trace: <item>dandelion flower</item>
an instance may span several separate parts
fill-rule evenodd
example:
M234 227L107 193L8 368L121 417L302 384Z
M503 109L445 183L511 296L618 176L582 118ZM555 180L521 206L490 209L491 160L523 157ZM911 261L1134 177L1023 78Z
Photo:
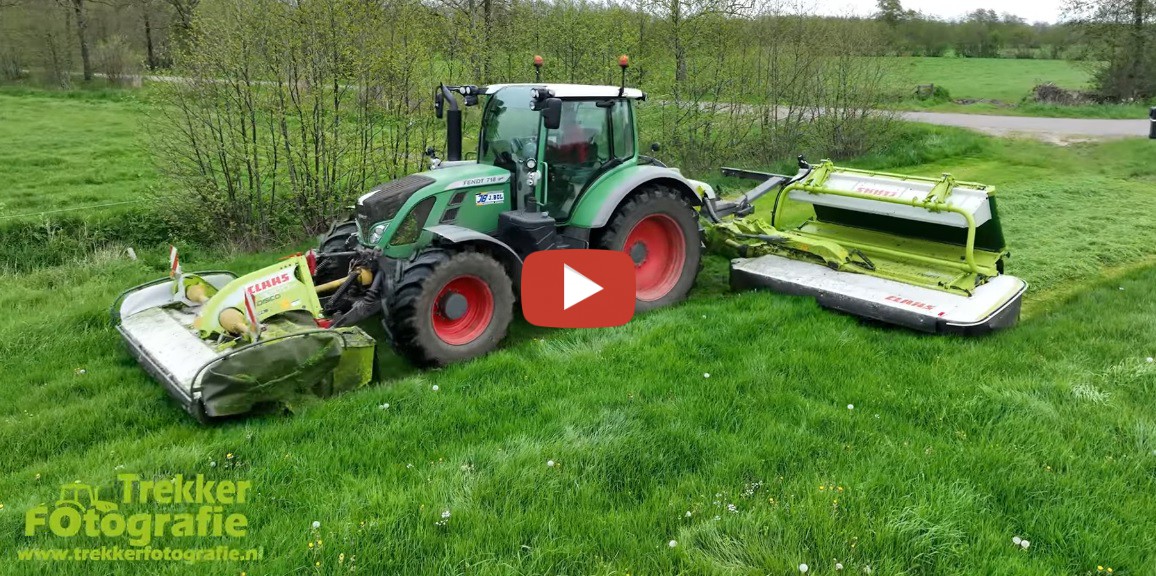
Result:
M688 510L687 512L686 510L685 517L687 518L691 518L692 516L692 512Z
M704 378L710 378L710 373L705 373L703 374Z
M1147 363L1151 363L1156 362L1156 358L1151 357L1147 357L1146 360Z
M234 454L230 452L231 453L227 453L226 458L231 460L234 456Z
M852 410L854 409L854 405L852 404L848 404L847 407L848 410Z
M385 410L389 409L390 405L389 403L384 403L380 405L379 404L379 409Z
M1021 545L1022 539L1018 536L1014 536L1012 539L1013 544L1019 546L1017 545Z
M844 569L844 568L843 564L839 563L836 563L835 565L835 569L836 571L840 571Z
M872 572L872 570L870 566L868 565L869 566L865 566L864 571L865 574L871 574Z
M309 547L307 548L312 548L314 547L314 543L313 542L309 542L307 546Z
M1030 541L1026 540L1022 540L1020 544L1021 547L1026 550L1030 547Z
M319 562L315 562L315 567L319 567L320 566L320 562L318 561Z
M1110 567L1105 570L1110 574L1113 573L1113 569Z
M321 523L320 522L315 520L315 521L312 522L312 528L315 529L319 529L321 525Z
M436 385L433 385L431 389L435 392L439 391L439 386L435 384Z
M210 463L210 467L216 467L217 465L216 461L211 461Z
M1098 565L1097 567L1097 571L1103 571L1104 569L1105 568L1101 565Z
M675 548L677 545L677 541L672 539L668 542L668 546L671 548Z
M801 563L798 568L801 573L807 573L809 570L809 566L805 563Z
M555 465L555 461L551 460L548 460L546 464L549 467L554 467Z

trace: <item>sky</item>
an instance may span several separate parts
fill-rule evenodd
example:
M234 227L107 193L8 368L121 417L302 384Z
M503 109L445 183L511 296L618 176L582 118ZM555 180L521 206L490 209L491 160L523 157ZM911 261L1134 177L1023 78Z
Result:
M900 0L904 8L948 19L960 17L977 9L992 9L999 13L1012 13L1025 19L1029 22L1043 21L1054 22L1060 20L1062 0ZM815 0L823 13L833 15L845 15L849 13L865 16L872 14L877 11L877 0Z

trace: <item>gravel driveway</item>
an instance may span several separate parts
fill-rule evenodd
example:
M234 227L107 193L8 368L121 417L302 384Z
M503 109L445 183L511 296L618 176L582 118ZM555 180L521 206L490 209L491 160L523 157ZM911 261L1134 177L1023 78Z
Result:
M905 120L933 124L966 128L998 136L1020 135L1059 144L1095 140L1132 137L1148 137L1150 123L1148 119L1127 120L1050 118L922 112L901 112L900 117Z

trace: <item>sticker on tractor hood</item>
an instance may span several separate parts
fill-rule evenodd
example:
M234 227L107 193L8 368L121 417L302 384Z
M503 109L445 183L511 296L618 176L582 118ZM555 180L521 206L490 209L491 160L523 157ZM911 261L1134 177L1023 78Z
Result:
M508 182L510 178L510 173L505 175L482 177L463 180L449 184L446 188L448 190L504 183Z
M480 206L496 204L500 204L505 203L504 192L498 191L493 192L484 192L476 195L476 205Z

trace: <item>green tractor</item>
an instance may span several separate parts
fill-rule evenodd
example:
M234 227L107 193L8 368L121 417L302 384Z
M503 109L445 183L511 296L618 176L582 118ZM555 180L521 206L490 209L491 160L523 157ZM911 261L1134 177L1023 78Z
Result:
M431 169L376 186L356 200L353 220L333 225L316 254L298 255L240 277L228 271L180 272L174 247L172 275L128 290L112 305L112 320L137 360L198 419L247 413L262 403L289 404L302 395L325 396L360 386L372 380L374 341L359 326L379 316L395 351L418 367L441 366L478 357L496 348L512 323L524 258L541 250L594 248L627 252L636 264L637 311L647 311L684 300L695 282L703 250L698 208L703 185L639 151L634 106L646 96L639 90L625 87L535 83L487 86L437 86L434 101L437 115L447 120L446 159L429 150ZM483 106L476 159L462 159L462 110L459 97L466 107Z
M642 312L684 300L694 283L703 249L697 213L699 183L639 152L633 105L646 97L641 91L624 87L557 84L513 84L491 86L440 86L435 96L437 115L448 119L448 146L444 162L430 150L432 169L383 184L357 199L354 220L337 225L322 239L316 275L326 315L338 326L354 326L379 313L397 351L417 366L443 365L486 354L502 341L513 318L523 259L541 250L590 248L626 251L636 264L637 311ZM467 106L483 106L476 160L462 160L460 95Z
M864 171L800 160L794 177L724 167L723 174L758 181L757 187L730 199L639 151L634 105L646 97L636 88L538 83L485 86L438 86L434 100L437 115L448 120L446 159L428 150L432 169L377 186L357 199L353 220L334 225L321 241L320 252L290 257L239 277L228 271L181 272L173 247L170 276L128 290L112 305L111 318L137 361L198 419L244 414L263 404L291 405L303 396L322 397L368 384L373 377L375 340L359 327L379 317L395 350L418 367L441 366L477 357L494 349L506 337L520 288L523 260L543 250L591 248L626 252L635 264L636 311L642 312L683 301L695 282L705 244L731 257L730 282L734 289L761 288L815 298L822 306L868 319L931 333L983 334L1016 324L1027 283L1003 272L1007 256L994 187L979 183ZM476 158L463 160L461 98L465 106L483 106ZM803 205L814 215L798 223L786 218L788 204ZM774 197L769 221L754 215L756 200Z

